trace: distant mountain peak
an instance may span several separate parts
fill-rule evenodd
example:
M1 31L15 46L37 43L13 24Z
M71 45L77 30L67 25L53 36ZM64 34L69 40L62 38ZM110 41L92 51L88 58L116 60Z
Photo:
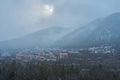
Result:
M114 13L106 17L106 21L107 20L110 22L117 21L118 22L119 21L120 23L120 12L116 12L118 13Z
M114 13L108 16L112 16L115 17L120 16L120 12L115 12L117 13Z
M107 44L109 45L120 46L120 44L117 43L120 43L120 30L119 32L120 28L120 12L116 13L110 15L106 17L101 20L97 21L97 23L96 25L96 21L91 21L93 22L89 23L89 25L84 26L82 29L78 28L77 30L73 31L71 35L66 36L65 40L64 37L62 41L61 39L61 44L59 41L59 45L65 47L75 48L86 47L91 47L103 45ZM92 28L94 29L91 29ZM61 45L62 44L64 45Z
M0 47L29 47L33 46L48 47L55 47L72 48L76 48L91 47L103 45L108 44L120 47L120 29L120 12L118 12L113 14L112 14L104 18L99 20L100 19L95 20L84 26L74 30L74 31L69 32L68 29L67 29L63 27L50 27L43 30L38 31L21 38L13 40L2 42L0 43ZM67 35L63 33L68 33Z

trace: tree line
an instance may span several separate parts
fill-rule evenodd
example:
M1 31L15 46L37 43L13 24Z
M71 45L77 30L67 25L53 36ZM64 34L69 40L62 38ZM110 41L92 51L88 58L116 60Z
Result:
M53 63L31 62L27 62L11 61L7 61L9 62L4 62L1 64L0 65L0 80L120 80L120 73L119 69L113 68L112 69L104 66L105 65L98 64L91 66L88 68L83 68L82 65L78 64L69 64Z

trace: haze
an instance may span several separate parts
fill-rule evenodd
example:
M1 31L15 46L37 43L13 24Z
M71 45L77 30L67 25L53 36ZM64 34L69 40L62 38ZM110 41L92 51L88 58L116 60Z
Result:
M0 0L0 41L11 39L23 36L36 31L49 27L65 27L71 29L73 29L80 26L85 24L95 19L106 16L113 13L118 12L120 11L120 1L118 0L114 1L116 0L78 0Z

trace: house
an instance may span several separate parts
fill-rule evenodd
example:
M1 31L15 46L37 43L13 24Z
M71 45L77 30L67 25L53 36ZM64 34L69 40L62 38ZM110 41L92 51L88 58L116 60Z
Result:
M57 58L54 54L50 53L47 57L47 61L56 61L57 59Z
M68 58L68 53L65 53L63 52L59 54L60 59L63 58L61 59L65 58Z
M35 55L35 60L43 61L47 59L42 55Z
M32 55L23 53L18 53L20 54L16 54L16 59L21 60L32 60Z

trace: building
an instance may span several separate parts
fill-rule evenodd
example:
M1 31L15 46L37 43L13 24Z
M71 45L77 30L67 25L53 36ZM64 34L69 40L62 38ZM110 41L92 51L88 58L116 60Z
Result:
M44 56L40 55L35 55L35 60L43 61L47 60L46 59Z
M16 59L21 60L32 60L32 55L23 53L18 53L20 54L16 54Z
M57 59L57 57L52 53L50 53L47 57L47 61L56 61Z
M63 58L61 59L68 58L68 53L63 53L65 52L59 54L60 59Z

